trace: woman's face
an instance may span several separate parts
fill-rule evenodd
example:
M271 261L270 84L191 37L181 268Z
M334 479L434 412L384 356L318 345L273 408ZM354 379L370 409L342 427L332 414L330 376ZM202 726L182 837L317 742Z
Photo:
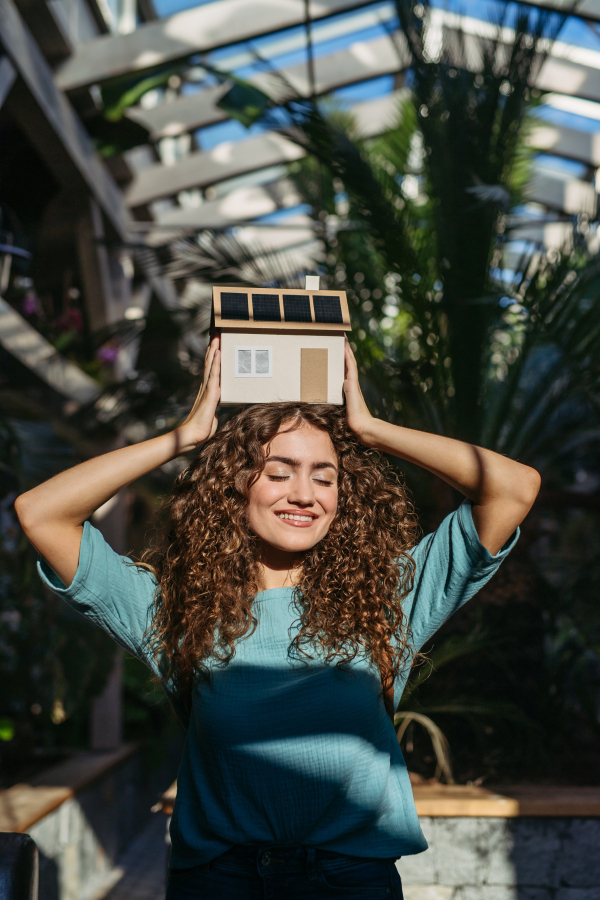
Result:
M284 430L289 426L284 424L267 448L267 461L264 469L250 490L247 515L250 527L262 540L281 551L297 553L310 549L326 535L336 514L338 491L338 460L332 443L327 433L306 423L291 431Z

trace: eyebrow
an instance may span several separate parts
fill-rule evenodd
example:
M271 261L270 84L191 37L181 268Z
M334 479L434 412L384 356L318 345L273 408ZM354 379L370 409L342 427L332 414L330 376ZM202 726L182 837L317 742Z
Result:
M301 464L299 461L291 458L276 456L269 456L265 462L276 461L295 468L299 468ZM337 472L337 467L333 464L325 461L316 463L311 467L314 469L318 469L331 468Z

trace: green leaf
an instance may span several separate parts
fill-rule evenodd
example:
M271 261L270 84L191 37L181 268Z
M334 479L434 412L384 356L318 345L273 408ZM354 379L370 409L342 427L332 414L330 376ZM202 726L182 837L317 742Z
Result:
M96 149L100 156L107 158L120 154L134 147L149 143L149 131L139 123L125 117L117 121L110 121L99 115L94 119L86 123Z
M261 118L273 101L263 91L249 83L235 78L232 86L219 100L216 105L248 128Z
M104 116L107 120L115 122L120 120L128 108L138 103L142 96L150 91L167 84L170 77L179 73L183 64L176 66L171 66L157 70L150 74L146 73L141 77L120 79L101 89L104 106Z

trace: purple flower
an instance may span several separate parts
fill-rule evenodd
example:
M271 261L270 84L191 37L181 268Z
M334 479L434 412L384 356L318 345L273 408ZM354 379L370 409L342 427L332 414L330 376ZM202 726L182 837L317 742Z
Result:
M114 363L118 355L119 349L117 346L111 345L106 345L98 349L96 355L98 359L105 363Z

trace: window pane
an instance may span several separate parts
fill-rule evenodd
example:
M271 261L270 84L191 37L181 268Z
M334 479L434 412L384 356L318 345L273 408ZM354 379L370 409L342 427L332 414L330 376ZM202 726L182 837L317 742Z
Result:
M238 374L251 374L251 350L238 350Z
M269 350L256 350L255 353L256 374L269 374Z

